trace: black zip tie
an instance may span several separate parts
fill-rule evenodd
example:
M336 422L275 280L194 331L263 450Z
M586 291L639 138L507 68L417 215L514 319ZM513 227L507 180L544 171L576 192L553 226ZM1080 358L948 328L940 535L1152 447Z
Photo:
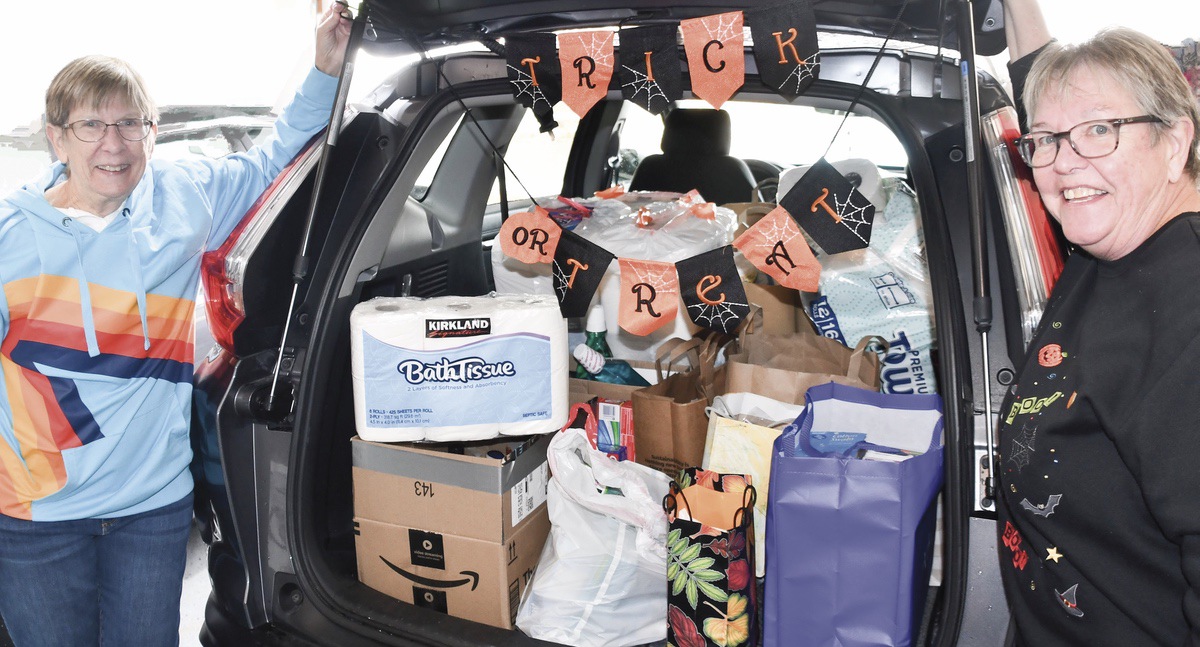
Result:
M887 46L895 31L910 1L904 0L899 11L890 28L878 52L855 97L846 111L822 158L826 158L851 113L861 99L873 74L882 58Z

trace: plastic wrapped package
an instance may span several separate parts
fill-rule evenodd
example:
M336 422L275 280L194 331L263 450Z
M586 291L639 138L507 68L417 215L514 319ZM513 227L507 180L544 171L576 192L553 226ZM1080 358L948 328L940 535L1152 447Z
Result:
M845 343L870 335L880 335L889 342L889 349L881 364L881 390L886 393L937 393L931 353L936 343L933 320L933 305L916 197L900 179L884 179L878 194L886 199L886 206L877 213L870 245L865 249L829 256L817 255L822 267L819 296L808 305L814 322L822 333Z

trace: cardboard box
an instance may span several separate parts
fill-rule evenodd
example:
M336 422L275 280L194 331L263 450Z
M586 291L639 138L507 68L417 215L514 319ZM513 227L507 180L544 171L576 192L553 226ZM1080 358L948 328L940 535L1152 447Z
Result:
M497 543L395 525L359 518L354 519L359 579L363 584L405 602L476 622L513 630L520 600L531 580L550 527L547 510L544 504L516 528L505 543Z
M380 443L352 438L352 473L354 489L356 548L360 581L399 600L444 611L451 615L503 628L512 628L520 597L531 576L550 528L545 502L549 472L545 454L551 435L528 439L515 438L479 443L430 444ZM487 457L488 450L497 451L502 458ZM451 453L454 447L465 448L465 453Z
M370 442L355 436L352 440L352 466L355 517L497 543L505 543L522 520L544 504L549 473L545 453L552 435L536 436L511 461L449 452L451 446L465 447L477 453L506 446L504 442L411 444Z

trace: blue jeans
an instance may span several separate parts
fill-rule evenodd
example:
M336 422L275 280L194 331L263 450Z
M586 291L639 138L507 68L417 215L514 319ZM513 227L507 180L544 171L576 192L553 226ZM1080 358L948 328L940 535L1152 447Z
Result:
M152 511L124 517L52 522L27 521L0 515L0 612L16 647L132 647L178 646L179 610L188 539L192 517L192 494L177 502Z

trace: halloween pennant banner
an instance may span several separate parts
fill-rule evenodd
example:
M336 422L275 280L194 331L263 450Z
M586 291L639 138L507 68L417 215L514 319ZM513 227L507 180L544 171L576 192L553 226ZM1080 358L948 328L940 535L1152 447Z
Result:
M562 94L561 83L561 69L558 59L556 34L550 33L531 33L511 36L506 39L506 59L508 76L516 98L524 106L530 108L539 118L551 114L553 105L559 102Z
M830 255L869 247L875 212L875 206L825 159L821 157L779 201L779 205L785 209L821 249L825 253Z
M706 101L714 108L719 109L744 83L745 68L744 53L743 12L737 11L700 18L683 20L680 25L687 58L693 94Z
M665 111L671 103L682 97L682 69L677 53L677 28L669 25L654 25L620 30L619 60L621 67L618 73L623 98L636 104L656 115Z
M562 88L563 102L581 118L601 99L607 94L614 69L614 32L608 31L563 33L559 37L559 59L562 71Z
M552 265L552 283L564 317L583 317L587 312L592 298L614 257L612 253L571 231L563 230L559 239Z
M789 99L802 95L820 74L820 58L815 23L815 14L809 0L797 0L792 2L753 10L746 13L747 20L750 24L756 62L763 82Z
M562 230L560 226L551 219L546 209L536 205L532 212L524 212L511 214L501 227L498 237L503 252L508 256L526 264L551 263L555 256Z
M621 328L635 335L644 336L650 334L667 323L674 321L678 311L679 285L675 265L670 263L619 258L620 280L620 297L618 322Z
M734 248L729 245L676 262L682 299L689 317L697 325L724 333L733 333L750 311L748 300L734 261Z
M772 277L777 283L793 289L811 292L818 292L821 267L796 223L784 208L776 207L737 238L733 244L755 267Z

